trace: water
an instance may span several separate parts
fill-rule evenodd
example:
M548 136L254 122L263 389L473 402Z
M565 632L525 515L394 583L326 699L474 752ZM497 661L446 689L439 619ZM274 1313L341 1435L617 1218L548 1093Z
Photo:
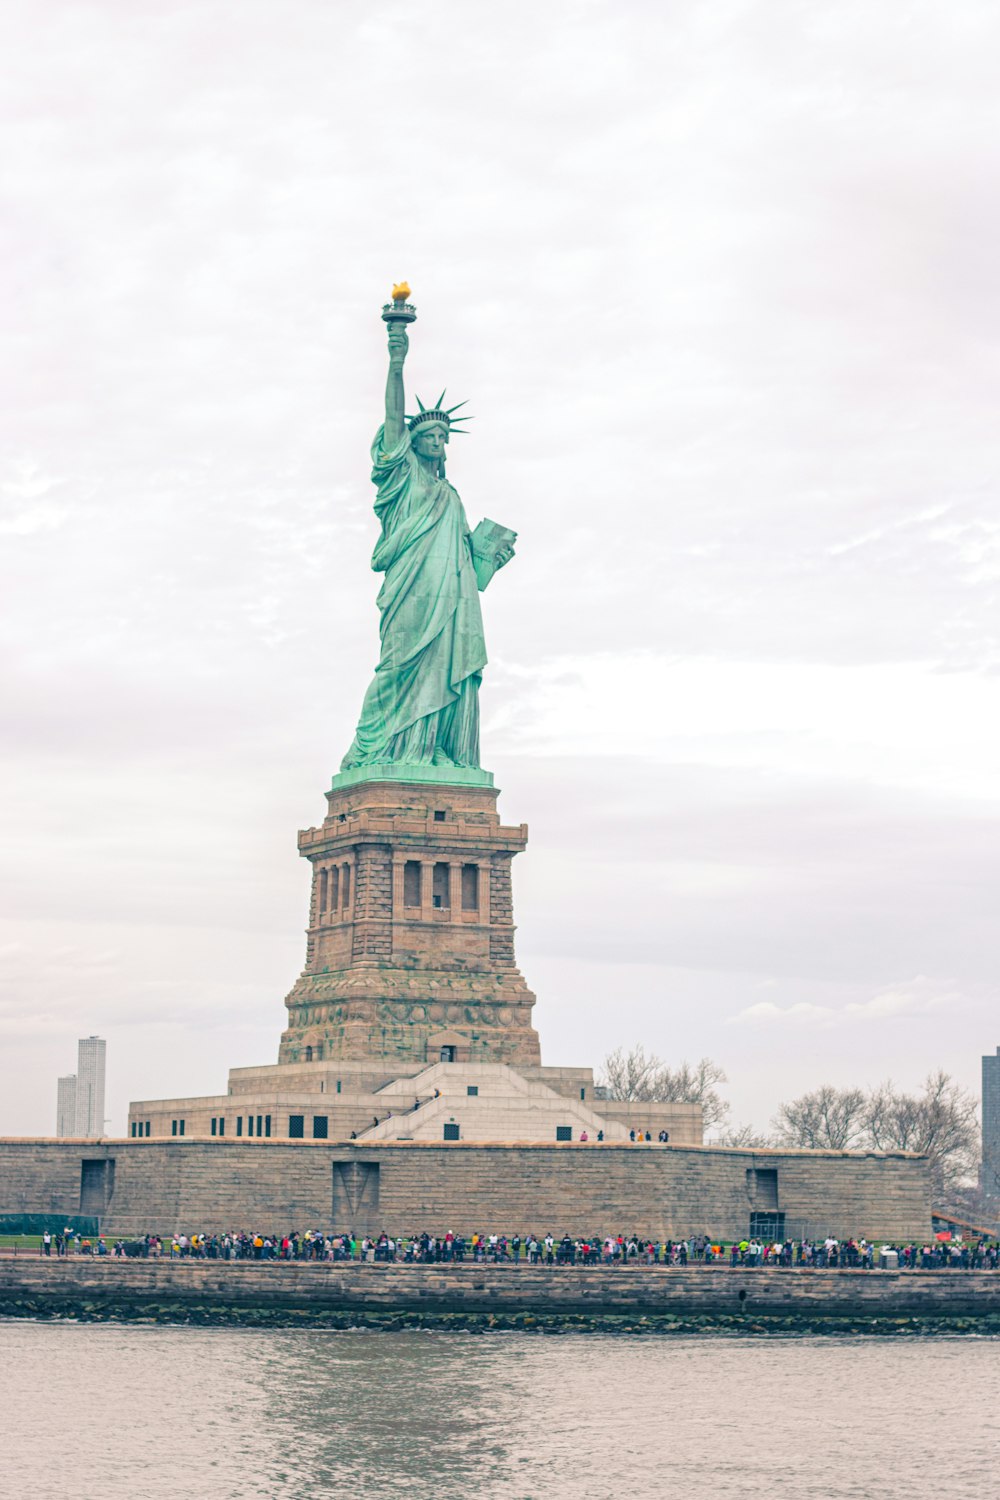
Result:
M4 1425L0 1495L63 1494L113 1500L181 1494L260 1500L345 1495L535 1500L599 1496L809 1497L824 1499L994 1494L1000 1467L1000 1339L755 1339L301 1332L0 1322L0 1406Z

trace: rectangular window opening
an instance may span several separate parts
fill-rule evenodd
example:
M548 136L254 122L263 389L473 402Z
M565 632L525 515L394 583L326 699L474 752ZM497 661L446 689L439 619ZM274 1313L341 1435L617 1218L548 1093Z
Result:
M407 861L404 865L403 879L404 907L417 908L421 907L421 865L419 861Z
M377 1233L380 1227L379 1220L379 1164L352 1161L332 1163L332 1220L335 1225L349 1225L359 1230Z
M474 864L465 864L462 868L461 880L462 906L463 911L478 911L479 903L479 867Z
M460 1138L460 1128L458 1123L445 1123L443 1127L443 1139L446 1141L458 1141Z
M572 1141L573 1137L572 1132L572 1127L567 1125L556 1127L556 1141Z
M236 1133L237 1137L242 1137L243 1133L243 1117L239 1115L236 1119Z
M299 1114L289 1115L289 1127L288 1134L290 1139L300 1139L304 1138L304 1115Z
M439 908L448 908L450 904L450 866L445 862L437 862L433 868L433 881L432 885L433 905Z
M747 1169L747 1187L753 1209L759 1212L772 1212L778 1210L778 1173L776 1169Z
M467 1096L478 1096L479 1091L477 1085L467 1085Z
M109 1205L114 1191L115 1162L113 1158L81 1161L81 1166L79 1212L84 1215L98 1217L103 1214Z
M313 1139L328 1139L328 1116L313 1116Z

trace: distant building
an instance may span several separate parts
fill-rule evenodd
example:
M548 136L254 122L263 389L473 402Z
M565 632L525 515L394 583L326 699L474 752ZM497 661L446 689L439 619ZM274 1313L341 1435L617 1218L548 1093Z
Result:
M980 1184L983 1194L989 1199L1000 1202L1000 1046L995 1056L987 1055L982 1058L982 1159Z
M76 1084L75 1117L74 1134L78 1137L101 1137L104 1132L105 1093L105 1067L106 1041L96 1036L79 1039Z
M57 1125L56 1134L60 1137L73 1137L76 1133L76 1093L77 1075L59 1077L57 1087Z

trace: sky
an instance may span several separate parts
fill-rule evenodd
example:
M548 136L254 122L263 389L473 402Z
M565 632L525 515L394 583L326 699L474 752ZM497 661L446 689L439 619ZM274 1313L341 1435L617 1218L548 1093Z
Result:
M764 1129L780 1103L822 1083L916 1085L939 1066L978 1093L980 1057L1000 1043L996 938L1000 905L1000 567L997 250L1000 227L1000 14L992 2L815 5L787 0L554 0L545 6L337 0L46 0L32 7L6 1L0 173L3 349L0 399L0 1134L54 1133L57 1075L73 1071L78 1036L107 1037L109 1132L123 1131L128 1099L220 1092L230 1066L275 1062L286 996L303 963L308 880L295 831L318 823L378 653L369 445L382 411L386 351L380 307L404 276L419 312L406 369L407 392L469 400L471 435L450 445L449 472L473 523L486 514L519 532L517 557L483 596L490 661L483 686L483 763L495 773L504 821L530 824L529 850L515 862L517 943L547 1064L597 1065L613 1046L641 1043L672 1063L708 1055L726 1069L732 1122Z

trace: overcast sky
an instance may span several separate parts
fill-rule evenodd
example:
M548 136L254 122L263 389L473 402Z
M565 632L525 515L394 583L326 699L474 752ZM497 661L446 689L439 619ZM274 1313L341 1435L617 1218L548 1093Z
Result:
M534 991L545 1062L594 1065L613 1046L641 1041L672 1061L709 1054L727 1069L734 1120L766 1126L778 1103L822 1082L915 1084L940 1065L978 1092L979 1055L1000 1043L997 930L1000 907L1000 517L996 506L1000 108L997 4L577 0L531 3L153 0L4 5L2 443L0 447L2 746L0 1133L53 1132L56 1075L73 1070L79 1035L107 1037L110 1129L122 1131L128 1099L222 1091L228 1066L275 1062L286 994L302 965L309 868L296 854L296 829L318 823L378 651L368 448L381 411L386 353L380 309L394 280L408 277L419 313L406 372L408 392L470 400L472 435L452 444L448 469L473 522L485 514L519 531L518 556L484 596L490 663L482 691L484 764L495 772L505 821L530 823L530 848L514 865L519 964Z

